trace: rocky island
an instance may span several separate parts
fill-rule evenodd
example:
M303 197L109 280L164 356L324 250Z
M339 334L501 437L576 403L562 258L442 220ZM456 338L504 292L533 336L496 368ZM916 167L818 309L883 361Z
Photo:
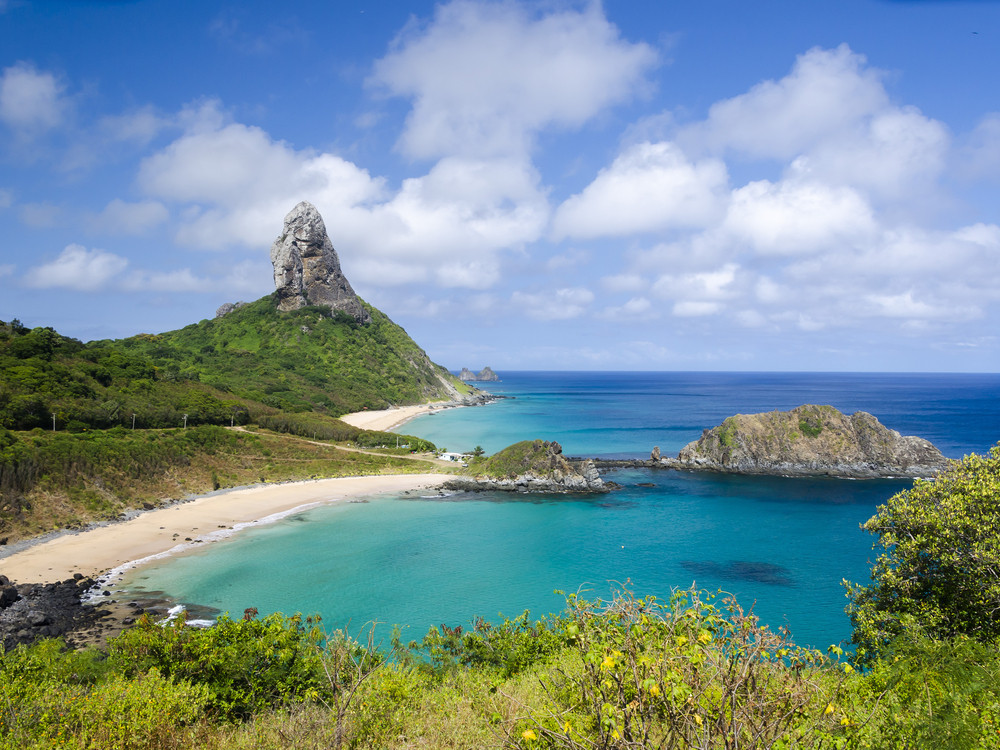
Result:
M706 470L734 473L795 476L831 476L853 478L903 477L931 477L948 466L950 462L929 441L913 436L905 436L884 426L871 414L859 411L849 416L829 405L804 405L787 412L776 411L754 414L740 414L727 418L721 425L705 430L701 437L683 448L676 459L660 458L656 449L650 462L671 468Z
M499 382L500 378L488 365L476 374L464 366L458 376L460 380L467 382L472 381L476 382L480 381L489 382Z
M466 491L498 491L543 493L601 493L609 491L618 486L602 479L592 459L568 459L562 455L562 448L558 442L552 441L532 440L516 443L489 457L475 461L470 465L467 476L447 482L445 488Z

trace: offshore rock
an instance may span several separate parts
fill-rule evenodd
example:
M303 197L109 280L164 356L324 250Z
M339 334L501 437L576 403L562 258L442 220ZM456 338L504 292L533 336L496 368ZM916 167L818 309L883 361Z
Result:
M460 380L467 382L476 382L480 381L493 382L499 382L500 378L488 365L477 373L474 373L464 366L458 376Z
M617 487L614 483L606 482L602 479L593 461L589 459L573 460L563 457L560 443L538 440L520 442L506 448L477 465L473 465L469 470L472 476L450 481L444 485L449 489L465 491L500 491L530 493L605 493Z
M833 476L855 478L901 477L931 477L948 466L950 462L929 441L913 436L905 436L884 426L871 414L859 411L848 417L831 406L804 405L787 412L778 411L729 417L722 424L704 432L701 438L684 447L676 459L661 459L662 463L674 468L710 470L734 473L797 476Z
M332 311L344 311L360 324L369 324L370 315L342 272L338 256L329 237L323 220L317 209L310 203L302 201L286 215L282 232L270 248L279 310L288 312L309 305L326 306Z

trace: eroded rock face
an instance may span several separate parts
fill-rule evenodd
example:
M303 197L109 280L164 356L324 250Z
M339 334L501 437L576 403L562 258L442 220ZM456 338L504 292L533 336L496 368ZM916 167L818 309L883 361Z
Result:
M295 310L307 305L318 305L345 312L361 324L370 323L370 316L341 270L338 256L329 237L323 220L317 209L310 203L302 201L286 215L282 232L272 245L271 254L279 311Z
M929 441L913 436L905 436L884 426L871 414L860 411L848 416L831 406L804 405L787 412L778 411L756 414L739 414L725 420L722 424L704 432L700 439L684 447L676 460L663 460L680 468L706 469L736 473L809 476L822 475L862 478L879 477L931 477L948 465L948 460Z

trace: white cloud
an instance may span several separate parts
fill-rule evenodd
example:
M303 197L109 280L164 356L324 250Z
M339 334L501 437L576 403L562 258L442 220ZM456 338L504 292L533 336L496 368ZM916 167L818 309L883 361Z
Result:
M644 84L643 76L656 62L656 53L647 45L623 41L616 27L607 21L599 3L589 3L585 9L535 13L524 3L481 3L458 0L437 7L434 19L424 27L414 23L398 38L389 54L377 62L370 82L394 95L413 98L413 107L399 145L407 154L426 159L454 153L482 156L526 153L535 133L546 127L576 128L608 106L630 100Z
M104 288L128 266L128 260L120 256L98 249L88 250L80 245L72 244L67 246L55 260L30 269L24 276L24 283L31 288L63 288L80 291L94 292Z
M594 295L589 289L578 288L563 288L550 292L533 293L513 292L511 299L514 307L529 317L539 320L565 320L580 317L594 300Z
M734 191L731 205L722 227L734 244L749 243L761 254L793 255L807 254L826 248L853 244L868 238L876 231L876 224L872 211L862 196L850 188L829 186L816 182L783 181L777 184L762 179Z
M621 306L611 306L607 307L599 313L599 317L614 321L645 320L659 318L659 313L653 309L652 303L646 297L633 297Z
M161 203L154 201L146 201L131 203L114 198L105 208L102 212L93 218L91 225L93 229L113 234L126 235L140 235L161 224L168 219L169 213L166 207Z
M432 280L441 286L483 289L495 283L500 272L496 253L538 239L548 222L549 207L536 171L527 160L518 158L477 159L460 157L442 158L426 175L405 179L396 193L388 192L385 182L337 155L294 150L288 144L272 140L262 129L227 122L212 102L187 115L187 131L164 149L142 162L139 185L150 195L161 200L189 204L180 213L179 243L210 249L242 246L256 250L268 248L280 230L282 218L299 200L310 200L320 210L349 277L361 283L386 284Z
M929 186L943 171L950 146L950 136L942 124L924 116L914 107L888 109L873 116L856 130L846 132L821 144L791 165L791 172L837 184L853 185L885 198L902 197Z
M557 210L553 223L553 234L556 239L567 237L589 238L665 230L676 227L704 227L719 219L725 207L728 180L726 166L717 159L708 159L695 163L689 161L675 144L667 142L651 143L645 142L634 145L621 154L580 193L569 198Z
M37 131L54 128L62 122L67 106L63 96L63 87L52 73L38 71L32 64L20 62L12 66L4 69L0 79L0 119L23 135L30 135Z
M733 297L735 293L734 285L737 280L739 268L736 263L727 263L721 268L701 272L678 274L662 274L652 286L653 293L663 299L676 299L699 302L724 300Z
M679 137L683 144L718 152L733 150L754 158L772 158L789 160L825 141L851 131L864 118L885 108L889 104L879 71L867 68L864 56L856 54L845 44L833 50L815 48L800 56L788 76L778 81L766 81L756 85L749 92L711 105L707 120L683 130Z

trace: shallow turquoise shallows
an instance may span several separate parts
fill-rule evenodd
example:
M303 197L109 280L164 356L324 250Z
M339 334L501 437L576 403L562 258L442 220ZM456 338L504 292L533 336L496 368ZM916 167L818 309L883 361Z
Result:
M822 648L850 637L841 580L868 581L873 539L858 528L890 495L908 486L908 482L743 477L629 469L608 475L623 489L597 497L474 495L383 497L364 503L341 503L317 508L133 573L123 584L127 589L162 592L175 601L239 615L247 606L269 611L321 613L328 628L348 627L352 633L377 620L384 640L392 624L404 625L404 638L419 638L431 624L468 625L474 618L560 611L564 599L553 591L589 590L592 596L608 596L616 585L665 598L674 588L696 587L729 592L773 627L788 626L797 642ZM790 408L801 403L829 403L847 412L866 409L900 432L928 437L951 457L988 450L1000 437L1000 376L931 375L802 375L662 373L500 373L505 380L490 389L516 397L487 407L453 410L414 421L402 428L457 451L480 445L490 452L521 438L559 439L568 454L642 456L655 444L670 454L731 413Z

